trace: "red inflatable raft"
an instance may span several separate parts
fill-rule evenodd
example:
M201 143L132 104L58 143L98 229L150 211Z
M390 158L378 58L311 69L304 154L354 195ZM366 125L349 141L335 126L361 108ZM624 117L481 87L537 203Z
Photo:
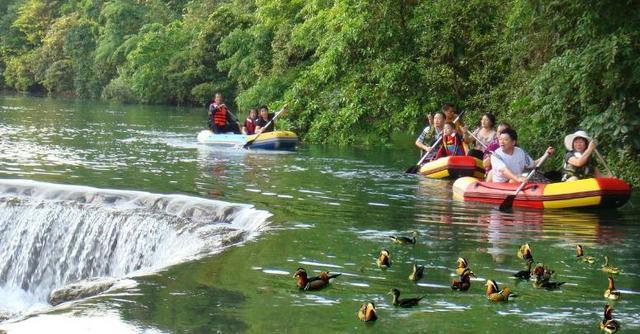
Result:
M615 208L624 205L629 199L631 192L630 186L622 180L614 178L591 178L577 181L543 184L530 183L517 195L513 203L514 206L536 208L565 208L588 207L600 207ZM454 198L472 201L499 204L509 195L513 195L519 184L511 183L503 183L483 182L471 177L465 177L457 180L453 186Z
M456 178L466 176L471 176L482 179L484 176L483 162L481 160L471 156L449 156L447 157L443 157L425 164L421 167L419 173L424 176L430 178L442 179L443 178Z

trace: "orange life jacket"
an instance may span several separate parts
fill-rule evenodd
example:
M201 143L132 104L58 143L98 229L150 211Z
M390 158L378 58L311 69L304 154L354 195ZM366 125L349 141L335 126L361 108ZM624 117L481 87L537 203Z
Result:
M220 126L225 126L227 122L227 113L228 109L225 105L221 105L216 108L215 114L214 112L213 115L213 121L215 125Z

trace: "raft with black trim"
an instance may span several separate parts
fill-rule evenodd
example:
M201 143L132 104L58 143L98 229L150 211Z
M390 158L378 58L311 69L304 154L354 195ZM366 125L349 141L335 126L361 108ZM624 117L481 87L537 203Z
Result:
M598 207L616 208L625 204L629 199L631 192L631 187L622 180L615 178L592 178L582 180L544 184L532 183L526 184L522 191L515 198L513 206L543 209L550 208L575 208ZM502 203L508 195L513 195L520 184L516 183L505 183L483 182L471 177L465 177L456 180L453 186L454 198L463 200L496 204Z
M294 132L288 131L275 131L257 135L247 135L228 133L220 134L216 134L209 130L203 130L198 134L197 139L199 143L223 146L237 146L242 147L247 141L255 139L249 147L251 149L276 150L295 150L298 141L298 137Z
M443 178L457 178L465 176L472 176L478 178L484 178L485 173L482 160L476 158L471 156L446 156L424 164L420 169L419 173L424 176L430 178L442 179Z

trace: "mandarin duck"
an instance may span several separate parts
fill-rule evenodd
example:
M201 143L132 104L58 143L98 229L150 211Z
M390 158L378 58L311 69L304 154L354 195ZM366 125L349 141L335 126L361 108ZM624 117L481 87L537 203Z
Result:
M389 236L390 238L394 240L395 243L402 244L414 244L415 246L417 239L415 238L419 235L417 231L413 231L412 233L412 237L400 236Z
M592 264L596 261L595 260L592 256L585 256L583 246L578 244L576 247L576 257L580 260L587 263Z
M604 292L604 297L611 300L617 300L620 298L621 294L614 286L614 280L612 276L608 276L608 287Z
M383 268L388 268L391 266L390 253L387 249L382 249L380 252L379 256L376 261L378 267Z
M513 275L515 277L519 279L528 280L530 279L531 275L531 270L532 262L528 261L527 264L528 269L526 270L519 271Z
M392 305L406 308L411 307L418 305L419 301L425 297L425 296L410 298L404 298L402 299L398 296L400 296L400 292L398 289L394 288L390 290L389 294L393 296L393 298Z
M368 302L362 304L357 314L358 321L359 320L365 322L369 322L377 320L377 314L374 303L372 302Z
M554 272L545 267L541 264L537 264L532 273L535 277L535 282L533 283L534 287L539 288L544 288L550 290L557 289L567 282L563 282L551 281L551 276Z
M469 290L471 282L470 276L471 278L471 276L475 277L475 275L471 270L467 268L460 276L459 280L453 280L451 287L454 290L465 291Z
M609 265L609 261L608 256L605 255L604 258L605 262L601 269L602 271L613 274L619 274L620 270L619 268L611 265Z
M465 258L461 257L459 257L456 262L456 274L461 276L462 275L464 271L468 269L468 262Z
M604 318L600 324L600 329L606 333L612 333L610 334L616 333L620 329L620 325L617 321L613 319L612 314L613 308L608 304L606 304L604 308Z
M329 284L331 279L336 278L342 274L331 274L330 276L328 272L321 272L318 276L314 276L309 278L305 269L303 268L298 268L294 275L297 280L296 283L297 287L302 290L319 290L325 288Z
M419 280L423 278L424 274L425 267L422 265L418 266L415 262L413 265L412 273L409 276L409 280L414 281L414 282Z
M489 300L496 302L501 302L508 301L509 296L511 293L510 288L506 287L500 290L497 284L494 280L487 280L486 284L487 288L485 294Z
M518 258L522 259L528 262L533 262L532 252L531 248L528 243L524 243L526 244L521 245L517 253Z

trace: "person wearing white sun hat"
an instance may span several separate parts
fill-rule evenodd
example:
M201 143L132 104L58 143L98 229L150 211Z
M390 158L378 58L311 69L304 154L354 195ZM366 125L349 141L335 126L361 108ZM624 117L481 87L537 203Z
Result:
M568 152L565 155L564 160L562 181L573 181L593 177L600 177L601 175L594 162L592 155L596 148L596 143L585 131L579 130L574 133L567 135L564 139L564 145Z

